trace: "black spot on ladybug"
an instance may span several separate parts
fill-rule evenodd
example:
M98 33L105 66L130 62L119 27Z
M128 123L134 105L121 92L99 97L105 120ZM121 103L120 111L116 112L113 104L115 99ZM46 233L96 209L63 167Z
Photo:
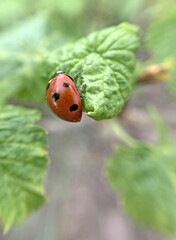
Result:
M57 101L59 99L60 95L59 93L54 93L52 96L52 98L53 102Z
M78 105L77 104L73 104L70 108L71 113L72 111L76 111L78 109Z
M49 79L52 79L59 75L65 73L61 71L57 72Z
M69 87L69 83L63 83L63 87Z
M46 92L50 86L50 85L49 81L46 88Z

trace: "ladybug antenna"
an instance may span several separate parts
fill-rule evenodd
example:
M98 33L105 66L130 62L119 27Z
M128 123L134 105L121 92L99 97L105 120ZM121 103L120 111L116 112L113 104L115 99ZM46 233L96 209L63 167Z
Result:
M76 76L74 77L73 81L76 81L79 77L81 73L82 72L78 72Z

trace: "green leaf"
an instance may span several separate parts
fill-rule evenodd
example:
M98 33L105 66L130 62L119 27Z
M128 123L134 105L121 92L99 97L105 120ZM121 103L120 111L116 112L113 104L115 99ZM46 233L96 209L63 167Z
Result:
M7 106L0 109L0 218L3 224L5 233L12 226L21 223L31 212L38 209L45 201L45 197L43 187L43 178L45 175L46 167L48 160L46 156L46 149L45 151L46 144L45 131L33 124L40 119L40 115L38 111L34 110L27 110L19 107L11 106Z
M153 121L158 134L158 139L157 144L153 146L149 146L146 144L138 141L132 140L121 131L116 131L120 128L113 125L113 130L121 140L125 140L129 147L118 147L116 150L114 155L108 160L106 170L108 179L111 185L116 192L118 191L121 195L122 205L133 220L139 223L150 227L161 232L168 233L176 232L176 161L175 163L176 155L176 151L175 146L167 130L163 121L154 108L150 107L149 110L150 115Z
M168 233L176 232L176 166L175 162L176 156L176 151L174 146L150 147L145 144L139 143L138 145L130 148L120 147L116 152L109 160L107 166L107 175L110 182L115 191L120 191L121 197L122 205L133 220L139 223L153 228L161 232Z
M53 70L49 77L45 75L48 79L56 71L62 70L74 78L79 71L80 73L80 77L76 83L78 91L82 83L86 83L86 87L83 93L84 97L82 101L83 108L87 115L97 120L99 120L111 118L119 113L124 105L131 91L133 80L133 75L135 67L135 52L137 49L139 44L138 33L138 28L132 25L125 23L123 23L116 27L112 27L92 33L88 37L81 39L74 44L68 45L58 50L55 54L55 59L52 55L53 66Z
M19 86L19 82L15 77L15 76L19 70L22 65L23 64L19 61L10 60L9 58L2 58L4 59L0 59L0 64L1 68L0 69L0 93L1 91L0 98L0 106L6 103L6 99L10 96L17 90ZM13 74L13 78L12 76Z
M41 15L34 15L33 17L28 19L24 21L20 24L18 24L11 28L7 30L0 33L0 52L4 52L9 53L11 57L14 53L14 58L16 54L23 57L28 54L28 56L32 57L33 51L40 48L39 47L43 39L46 34L46 19Z
M32 18L28 19L8 30L0 32L0 63L1 67L0 72L0 90L1 94L0 99L0 104L5 103L7 98L13 95L22 88L23 85L26 85L27 78L31 77L33 70L33 65L35 65L36 60L41 54L37 52L41 45L43 39L45 35L46 27L45 19L41 15L37 15Z

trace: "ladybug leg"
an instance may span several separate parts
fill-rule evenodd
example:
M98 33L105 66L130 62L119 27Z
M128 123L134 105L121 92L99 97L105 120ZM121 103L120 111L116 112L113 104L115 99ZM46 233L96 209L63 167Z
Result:
M81 73L82 72L78 72L77 74L73 79L73 81L76 81L79 77Z
M80 91L83 92L86 86L86 83L82 83L82 85L80 87Z
M82 83L82 84L79 89L81 93L82 92L83 92L86 86L86 83ZM80 96L81 100L84 98L84 94L83 94Z

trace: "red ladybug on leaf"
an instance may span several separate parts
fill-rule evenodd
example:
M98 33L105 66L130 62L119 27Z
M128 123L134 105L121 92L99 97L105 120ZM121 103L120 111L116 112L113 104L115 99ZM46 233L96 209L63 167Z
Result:
M46 95L47 101L52 111L60 118L67 121L72 122L78 122L81 120L82 116L82 108L81 99L72 78L68 75L61 71L57 71L51 78L47 85L46 91Z

